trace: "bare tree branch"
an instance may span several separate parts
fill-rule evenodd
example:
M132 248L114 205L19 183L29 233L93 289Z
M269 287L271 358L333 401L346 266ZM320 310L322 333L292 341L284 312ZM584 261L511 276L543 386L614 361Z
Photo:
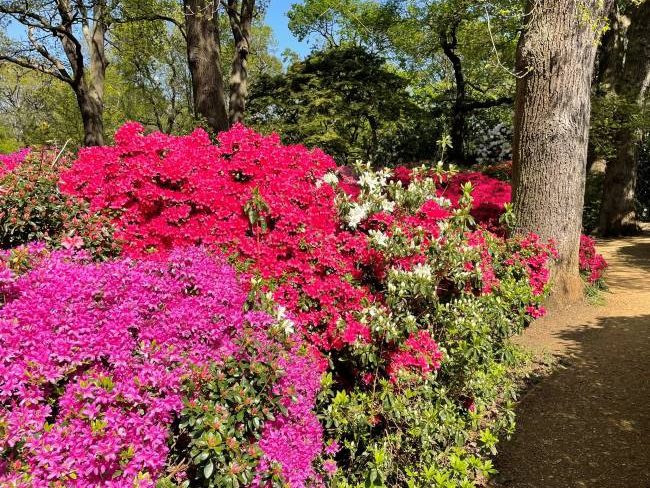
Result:
M40 63L35 60L28 58L20 58L8 55L0 54L0 62L5 61L22 67L28 69L40 72L54 77L58 79L67 83L70 83L70 78L65 78L57 71Z
M68 83L72 83L72 79L67 70L61 61L50 53L44 45L37 40L34 36L33 27L29 27L27 31L28 33L28 38L31 44L38 53L52 64L52 65L61 76L59 78Z

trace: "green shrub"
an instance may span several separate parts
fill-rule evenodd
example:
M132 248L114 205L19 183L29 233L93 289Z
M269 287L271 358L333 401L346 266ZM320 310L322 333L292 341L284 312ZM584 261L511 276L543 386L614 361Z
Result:
M496 452L497 439L513 430L515 389L511 371L518 358L507 340L544 312L541 303L548 288L548 260L552 259L555 251L532 235L522 239L504 239L476 226L470 213L472 187L465 184L456 208L447 208L444 199L431 198L433 180L416 172L406 188L379 173L360 171L360 196L353 202L343 199L340 210L347 225L356 225L361 211L381 219L383 228L368 230L372 245L390 262L400 262L406 256L418 255L424 259L388 269L380 286L383 303L369 306L362 321L372 332L371 344L355 343L348 352L337 357L332 371L363 369L366 382L341 390L334 375L329 376L321 397L321 417L328 437L339 440L340 448L335 458L339 467L331 485L338 487L469 487L483 484L494 470L489 457ZM385 353L395 343L407 343L424 323L441 348L440 368L427 368L416 354L408 369L388 378L375 374L386 360ZM392 216L405 214L425 203L430 220L419 220L417 226L408 228L409 217L391 220L384 209L389 209ZM448 215L444 222L435 222L435 216ZM506 211L503 222L511 217Z
M0 247L9 248L35 241L42 241L52 247L64 247L85 248L98 257L117 255L118 247L113 238L113 228L108 219L89 211L88 204L82 200L62 194L58 189L59 172L67 166L65 160L56 156L53 151L34 152L23 162L0 178Z

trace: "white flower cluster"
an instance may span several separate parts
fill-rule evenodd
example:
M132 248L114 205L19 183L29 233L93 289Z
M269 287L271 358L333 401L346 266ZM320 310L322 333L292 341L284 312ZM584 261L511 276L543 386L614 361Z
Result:
M373 214L380 212L392 213L398 207L409 211L413 211L419 208L428 200L435 200L440 206L450 206L449 200L436 196L436 185L434 179L424 174L425 168L413 169L414 180L405 188L400 181L392 178L394 170L386 168L374 171L368 164L357 163L355 170L358 175L357 183L361 192L355 202L346 197L339 200L339 206L343 221L352 229L357 228L360 223ZM385 245L381 236L377 234L373 238L379 247ZM338 181L333 178L328 178L327 183L335 186Z
M370 239L370 241L374 248L384 249L384 248L388 247L389 243L389 236L383 232L378 230L371 230L368 232Z
M339 183L339 179L336 174L335 174L331 172L328 172L323 176L322 180L326 183L333 186Z
M512 131L511 126L501 123L485 131L480 131L481 136L476 143L475 154L476 152L476 159L479 164L492 164L501 162L512 159L512 148L511 144L512 138Z

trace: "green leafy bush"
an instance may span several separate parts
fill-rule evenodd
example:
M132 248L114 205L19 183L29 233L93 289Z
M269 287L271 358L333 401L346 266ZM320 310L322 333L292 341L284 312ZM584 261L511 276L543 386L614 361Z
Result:
M335 458L340 468L333 477L333 485L341 488L366 486L465 487L481 485L494 470L488 456L496 452L496 440L513 429L515 389L510 370L518 358L507 340L544 312L541 303L547 290L548 275L547 262L554 257L554 250L534 236L521 239L504 239L477 227L472 216L472 186L464 184L457 205L450 208L444 198L432 197L437 181L450 177L445 172L414 171L405 185L392 179L391 172L373 172L361 167L359 179L360 193L353 201L344 196L339 203L343 221L368 233L371 244L388 262L402 264L389 266L379 287L384 302L370 306L361 320L371 330L371 340L365 344L359 341L337 358L333 371L363 368L365 383L341 390L334 375L330 375L321 396L322 419L328 436L339 440L341 447ZM386 378L376 374L385 362L384 353L395 343L408 344L424 325L440 346L440 368L426 368L418 355L395 375ZM426 218L414 221L407 215L425 207ZM417 262L405 263L404 257L418 256ZM507 207L502 221L510 218Z
M87 203L82 200L63 194L58 190L59 172L66 167L66 161L53 151L45 150L40 152L33 152L21 163L0 178L0 247L9 248L35 241L42 241L53 247L79 248L83 247L99 257L105 257L116 255L119 249L113 238L113 228L108 219L90 211Z

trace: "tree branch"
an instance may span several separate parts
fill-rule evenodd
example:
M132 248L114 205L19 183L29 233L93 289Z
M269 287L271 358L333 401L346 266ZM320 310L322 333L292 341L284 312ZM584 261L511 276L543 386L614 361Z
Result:
M35 60L27 58L19 58L12 56L0 54L0 62L5 61L22 67L28 69L40 72L51 76L69 84L71 83L70 77L64 78L58 71L36 62Z
M44 58L51 63L54 68L60 73L60 79L69 83L73 80L72 79L66 69L62 61L50 54L46 47L35 38L33 34L33 28L29 26L28 31L28 38L30 42L36 51Z
M163 21L168 22L176 26L179 30L184 39L188 39L187 38L184 26L182 23L172 17L164 15L154 14L144 14L146 15L131 16L115 19L112 22L119 23L141 22L154 21Z

